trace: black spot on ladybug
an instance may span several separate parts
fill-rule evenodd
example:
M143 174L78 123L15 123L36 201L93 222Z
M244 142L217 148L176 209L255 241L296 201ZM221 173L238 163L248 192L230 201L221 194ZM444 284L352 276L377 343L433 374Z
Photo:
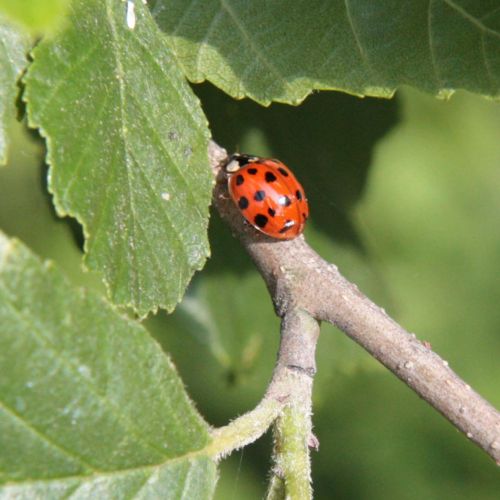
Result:
M276 213L276 211L274 209L270 208L268 208L268 214L272 217L274 217Z
M267 183L271 183L277 180L276 176L271 172L269 171L268 170L265 174L265 180Z
M253 175L255 175L257 173L258 169L253 167L247 169L248 174Z
M285 195L279 197L278 202L279 205L287 207L291 205L291 201L289 197Z
M265 191L261 190L259 190L255 192L254 196L254 200L256 201L260 201L264 200L266 196Z
M302 213L302 218L303 216L304 220L307 220L308 217L306 213Z
M257 214L254 219L255 225L259 227L260 228L264 228L266 225L268 221L268 217L262 214Z
M289 176L289 174L286 169L285 169L282 167L278 167L278 171L284 176L287 177Z
M284 225L279 231L280 234L282 234L286 232L290 229L295 225L295 222L292 220L287 220Z
M249 207L249 202L247 198L243 196L239 199L238 204L239 208L242 210L243 210Z
M299 201L303 199L303 198L302 194L300 190L297 190L296 193L296 197Z
M236 185L238 186L244 183L244 177L240 174L239 173L236 177Z

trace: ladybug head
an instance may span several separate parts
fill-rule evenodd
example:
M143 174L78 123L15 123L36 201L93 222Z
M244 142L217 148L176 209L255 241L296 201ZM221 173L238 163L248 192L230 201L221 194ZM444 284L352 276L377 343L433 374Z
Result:
M249 163L257 161L258 157L252 155L235 153L229 158L227 164L226 162L225 169L226 173L231 174L237 172L241 168Z

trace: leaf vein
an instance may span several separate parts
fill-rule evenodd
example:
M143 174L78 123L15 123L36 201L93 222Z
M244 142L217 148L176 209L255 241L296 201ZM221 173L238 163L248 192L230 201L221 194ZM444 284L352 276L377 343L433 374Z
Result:
M483 21L488 18L500 11L500 5L499 5L479 18L478 19L479 21Z
M49 93L45 98L43 103L37 112L39 116L43 116L46 110L52 102L57 95L63 84L66 83L70 75L72 74L96 52L99 46L99 42L97 42L89 48L86 52L84 52L80 58L67 67L67 70L60 77L55 84L52 84L51 89ZM29 79L29 72L28 77Z
M243 38L247 45L256 56L269 71L274 74L285 87L292 91L292 86L288 81L272 63L268 58L264 57L262 50L259 50L254 41L254 37L248 34L243 24L229 4L227 0L220 0L221 5L226 11Z
M462 7L458 5L452 0L440 0L443 2L479 29L497 38L500 38L500 33L486 26L482 23L480 19L476 18L469 13Z
M161 263L158 259L157 253L153 250L153 246L151 245L148 232L143 228L139 220L137 222L139 228L142 232L144 236L143 240L149 247L154 261L157 269L160 277L163 273L165 263ZM177 241L179 241L181 245L185 249L187 255L187 249L186 244L180 235L179 229L170 219L168 215L165 210L160 210L160 211L164 217L164 219L172 229ZM155 199L157 197L152 187L148 178L142 170L138 167L138 171L145 181L146 188L148 189ZM130 154L132 158L137 164L135 157L131 151ZM188 264L187 259L185 259L187 264Z
M182 25L184 21L191 13L192 8L198 3L198 0L192 0L189 5L185 8L184 7L184 11L171 35L171 36L175 36L178 30ZM162 8L160 7L157 12L152 13L155 15L161 12ZM162 3L162 7L165 8L165 3L159 2L157 3Z
M193 207L201 221L205 218L201 212L200 208L198 206L198 201L190 188L190 184L185 174L173 157L172 154L161 138L158 134L158 131L151 122L149 116L140 107L137 98L132 95L129 96L135 101L143 119L142 123L147 125L147 128L151 134L156 140L160 148L170 160L171 163L179 175L180 180L181 178L186 189L185 191L193 203ZM154 192L153 186L151 186L151 182L147 179L152 191Z
M205 452L210 449L210 444L199 450L189 451L180 456L168 459L163 462L156 464L124 468L113 471L97 471L91 474L84 475L80 474L71 475L59 477L41 478L32 478L20 481L19 480L11 481L3 484L2 487L16 486L20 485L24 486L32 484L41 484L53 482L63 482L79 480L83 481L87 481L129 474L136 472L144 472L152 475L155 471L186 460L192 461L199 457L215 458Z
M98 240L98 236L104 226L101 222L105 213L105 211L109 203L112 198L109 194L111 188L114 183L113 180L117 173L118 169L111 163L112 168L108 168L108 173L105 180L103 181L100 193L103 192L103 195L100 194L95 196L95 199L99 199L102 200L94 212L92 224L95 229L94 234L89 236L85 243L85 250L87 254L91 253L93 247Z
M44 433L30 422L25 419L9 406L2 400L0 400L0 408L3 408L7 415L8 415L17 422L19 422L30 432L59 452L69 457L72 461L76 461L90 472L94 473L98 471L96 468L89 463L82 457L74 452L69 450Z
M429 47L430 59L436 82L436 85L438 88L442 86L437 64L433 41L432 18L432 5L434 0L429 0L428 4L427 15L427 24L429 43Z
M72 187L76 179L85 158L86 153L91 149L92 143L89 139L88 141L84 141L84 145L80 152L80 154L74 165L73 170L70 177L68 178L64 192L64 198L67 198ZM95 132L97 128L97 125L105 110L110 94L105 93L98 111L93 117L87 128L87 137L96 137Z
M493 89L494 88L496 87L496 84L494 76L488 60L486 48L485 39L484 33L481 33L481 48L484 60L484 64L488 78Z
M152 475L152 471L148 474L147 472L144 476L144 481L140 482L135 492L131 493L129 498L132 499L137 498L142 490L144 489Z
M181 496L181 499L185 499L189 500L189 497L186 496L187 493L189 493L189 489L191 482L191 473L194 469L194 465L192 461L189 461L189 468L184 478L184 482L183 489Z
M39 327L27 317L25 313L19 309L11 302L7 304L21 322L25 323L27 327L27 331L31 332L53 357L58 360L61 364L67 368L69 372L76 376L76 380L81 380L80 387L86 386L89 391L106 406L110 409L110 412L114 415L118 422L122 422L125 428L133 434L139 442L163 456L166 456L164 451L155 443L151 443L141 434L141 428L137 426L126 417L118 411L113 402L100 393L98 389L79 373L78 369L70 359L66 357L67 353L62 350L58 350L51 340L46 338L41 332Z
M193 202L193 206L200 220L205 219L198 205L198 201L195 197L190 188L190 183L182 170L172 156L172 154L164 143L159 135L157 130L151 122L149 117L140 106L136 97L132 94L129 95L135 102L143 119L142 123L147 125L147 128L154 138L155 137L160 148L168 158L182 180L186 188L185 192L186 192Z
M215 27L219 21L219 20L223 15L223 11L219 9L215 14L210 22L210 23L202 40L200 41L198 50L197 51L195 66L196 67L196 71L200 72L200 63L203 53L206 49L207 45Z
M150 49L144 45L142 41L137 34L133 33L134 39L139 47L141 47L145 56L149 58L155 67L160 70L160 72L166 79L170 84L170 88L174 90L174 91L182 102L186 110L188 111L186 115L189 120L193 125L195 129L201 129L202 127L199 122L197 122L193 115L192 111L186 103L186 95L183 94L175 83L172 78L172 74L166 71L163 65L158 62L158 60L153 57ZM172 66L174 63L169 56L169 62ZM166 44L168 49L170 49L170 45Z
M369 61L367 54L362 46L361 41L353 20L350 8L349 0L344 0L346 12L347 19L353 35L355 42L360 54L361 59L364 63L368 71L373 74L373 69Z

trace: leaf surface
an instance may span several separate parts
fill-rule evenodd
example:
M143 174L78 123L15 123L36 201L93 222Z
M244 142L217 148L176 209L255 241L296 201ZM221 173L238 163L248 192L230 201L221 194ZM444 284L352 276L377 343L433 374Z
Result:
M194 271L202 267L208 253L206 231L212 182L207 156L208 128L198 101L180 73L160 32L142 2L136 2L132 18L128 4L111 0L76 0L72 5L66 29L56 37L43 41L34 52L34 61L26 80L30 124L39 128L47 139L50 170L50 186L59 215L74 215L84 226L88 267L102 271L115 303L132 305L141 316L159 306L171 310L181 297Z
M497 0L386 0L374 2L370 0L322 0L274 1L208 0L203 2L176 0L157 0L152 3L153 14L168 37L171 46L188 77L195 82L208 80L236 98L249 97L265 105L273 101L297 104L315 89L339 90L358 95L390 97L400 85L409 85L435 95L446 96L460 88L483 95L499 98L500 92L500 10Z
M0 498L154 498L210 498L215 484L215 464L203 449L209 442L208 427L192 405L172 364L146 330L136 322L121 316L99 297L91 293L72 289L62 274L49 263L42 263L21 244L0 234L0 373Z

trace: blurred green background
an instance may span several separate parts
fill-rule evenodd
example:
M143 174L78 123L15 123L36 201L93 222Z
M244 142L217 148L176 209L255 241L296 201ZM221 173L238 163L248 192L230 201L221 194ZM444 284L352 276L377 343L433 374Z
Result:
M299 107L274 105L266 110L249 101L235 102L209 85L195 86L211 124L214 138L228 149L278 157L292 168L305 187L313 214L305 235L310 244L405 327L427 342L474 388L499 408L500 396L500 104L460 93L444 103L405 88L391 101L358 98L334 93L315 93ZM491 460L355 344L331 326L323 324L318 353L318 367L314 395L314 425L321 449L312 456L315 499L499 499L500 473ZM197 407L212 425L221 425L255 406L262 396L271 374L277 350L279 326L264 285L247 256L214 212L211 222L212 257L204 270L195 277L185 299L173 315L158 314L145 324L171 355ZM41 256L56 260L75 283L102 289L98 277L81 271L81 232L77 224L56 218L47 192L42 140L14 124L10 165L0 169L0 229L22 240ZM268 474L271 439L267 436L222 463L217 499L252 499L263 497Z

